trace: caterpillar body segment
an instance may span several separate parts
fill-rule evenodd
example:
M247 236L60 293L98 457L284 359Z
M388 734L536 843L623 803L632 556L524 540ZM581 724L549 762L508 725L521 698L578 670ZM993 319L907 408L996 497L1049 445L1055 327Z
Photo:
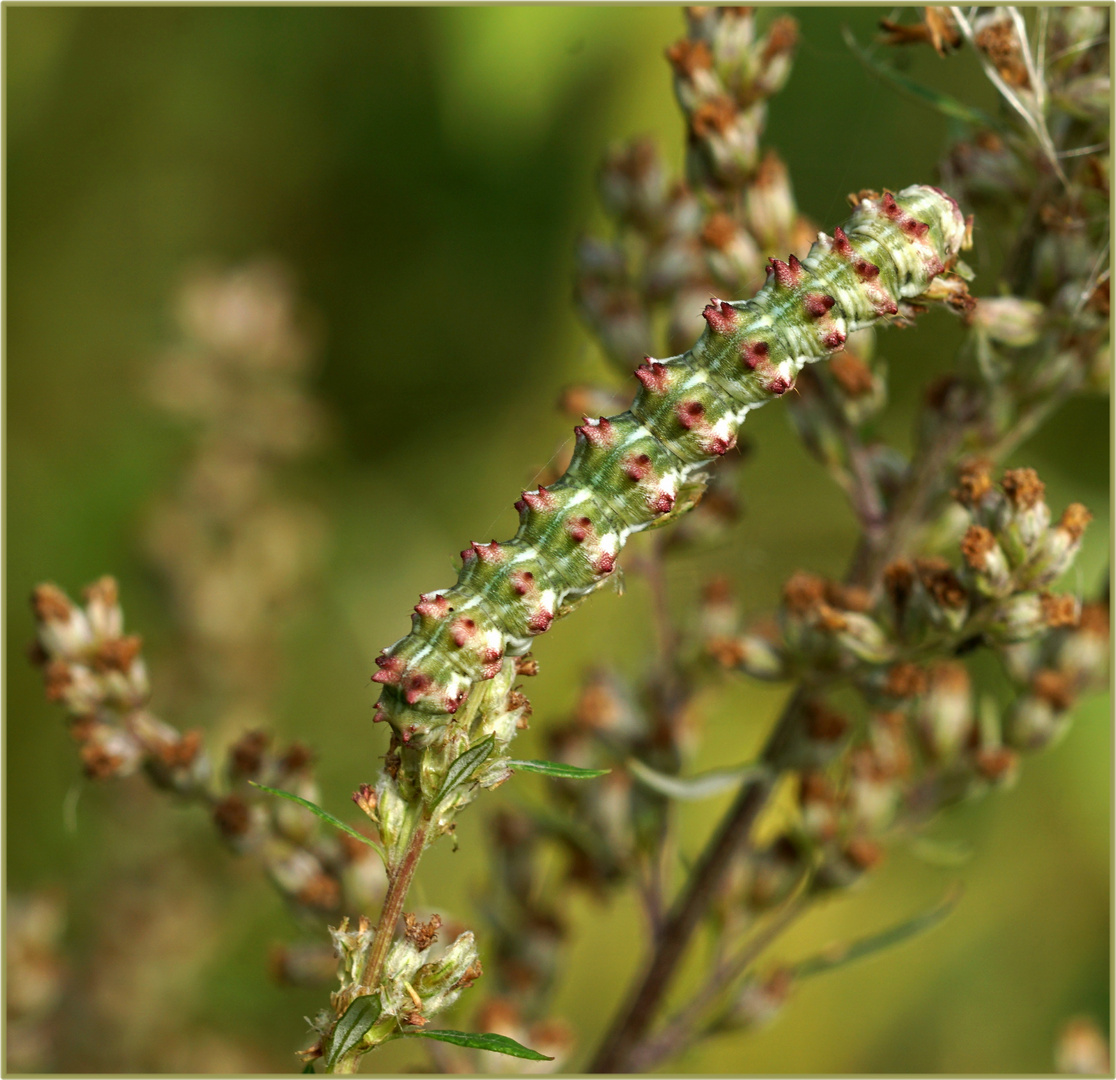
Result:
M664 360L648 359L634 372L641 385L629 412L586 422L575 430L575 452L567 472L555 484L524 493L518 503L520 528L512 540L467 547L457 584L422 596L413 616L411 633L382 652L373 680L384 684L375 718L389 721L403 741L423 745L449 722L477 683L496 676L508 656L523 655L534 638L607 580L629 535L669 521L693 504L704 483L704 468L735 445L737 431L749 412L791 389L802 366L841 349L850 333L898 313L900 301L914 299L954 263L966 235L966 224L954 200L934 187L914 185L895 195L863 197L849 221L831 237L821 234L805 259L771 260L766 283L751 300L731 302L714 299L703 311L708 326L690 352Z

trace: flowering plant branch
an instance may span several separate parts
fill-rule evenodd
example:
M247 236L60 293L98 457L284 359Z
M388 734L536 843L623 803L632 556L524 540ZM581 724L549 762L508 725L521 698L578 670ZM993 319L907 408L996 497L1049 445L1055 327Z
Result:
M374 866L383 900L379 920L345 918L331 931L341 984L313 1023L319 1039L302 1056L351 1073L369 1051L402 1037L427 1039L434 1063L448 1071L480 1067L482 1050L556 1065L571 1050L571 1034L544 1021L563 931L555 900L540 895L533 859L541 844L557 842L570 854L570 881L602 891L633 883L642 899L649 932L647 961L588 1068L596 1072L651 1070L708 1035L755 1026L776 1013L799 981L934 926L956 899L829 954L756 972L767 947L820 901L864 881L893 841L914 839L938 809L1013 782L1021 755L1053 743L1066 729L1074 700L1097 683L1107 653L1107 596L1089 600L1051 590L1077 557L1091 514L1074 502L1054 520L1035 470L999 466L1069 395L1098 384L1108 347L1107 274L1099 194L1108 179L1093 152L1104 139L1088 83L1106 63L1091 16L1058 10L1029 28L1015 8L973 17L957 9L927 8L919 25L884 24L892 43L975 48L1011 112L953 149L937 186L854 194L849 222L820 237L796 208L785 165L761 144L767 99L787 80L797 36L793 20L776 18L763 35L748 9L688 9L688 36L667 51L688 133L686 182L670 185L649 143L611 153L602 172L602 194L616 231L612 240L585 240L579 252L578 303L615 367L635 371L641 387L629 410L581 424L568 470L520 498L520 530L511 541L471 544L455 586L421 595L409 633L379 656L377 718L391 727L382 773L353 796L377 832L368 837L318 807L305 756L272 758L257 735L233 749L229 790L214 784L198 735L182 736L150 715L138 640L125 637L111 584L94 586L84 612L47 585L34 596L48 694L68 707L88 770L106 777L144 768L157 785L211 807L226 837L261 855L284 893L328 911L367 911L368 901L348 892L354 866ZM783 395L804 445L846 494L861 533L843 582L800 571L786 583L775 625L744 626L726 582L709 581L690 621L676 619L664 583L670 553L722 532L736 511L727 469L706 470L734 449L747 412ZM625 542L665 524L674 528L632 543L627 568L645 576L654 602L656 667L635 690L607 671L589 678L573 722L550 730L551 761L517 761L509 746L532 712L517 680L536 674L531 641L614 576ZM477 797L520 771L547 775L556 810L503 814L494 829L496 880L491 900L497 996L482 1003L478 1034L429 1027L482 975L477 939L466 929L436 952L440 921L405 910L421 856ZM873 348L875 327L910 323L932 303L952 309L968 328L954 373L928 387L912 456L872 440L871 423L886 405L886 367ZM686 777L687 713L699 689L720 675L787 683L788 702L757 759ZM731 787L738 795L672 898L673 804ZM972 297L961 252L973 237L959 204L1011 227L1004 296ZM715 928L714 956L689 1004L663 1020L663 1005L697 929ZM1013 689L997 698L975 688L966 657L979 649L997 658ZM573 387L565 404L607 413L627 403L611 388ZM922 99L971 120L979 114L920 87ZM656 327L678 355L652 360ZM794 806L789 818L771 809L782 791ZM885 63L864 55L884 77L902 81ZM686 352L699 308L706 326ZM319 835L321 818L341 835Z

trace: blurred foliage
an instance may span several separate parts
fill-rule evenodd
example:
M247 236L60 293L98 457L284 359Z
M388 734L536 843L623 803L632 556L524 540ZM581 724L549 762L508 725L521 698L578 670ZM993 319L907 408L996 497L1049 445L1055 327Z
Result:
M101 786L81 782L74 748L24 658L33 631L24 596L41 579L73 589L107 571L118 576L131 628L144 634L158 709L160 660L170 663L179 640L164 584L144 559L139 537L155 500L171 488L190 443L142 394L152 362L172 338L171 303L184 272L200 260L233 265L264 253L286 262L327 330L317 393L334 420L335 444L290 481L330 522L323 583L282 626L283 661L274 665L274 730L314 745L326 806L336 808L374 771L387 734L371 728L371 657L403 631L415 593L447 583L461 543L512 532L511 500L569 434L553 404L563 384L604 371L570 304L574 239L594 217L594 171L609 141L647 131L677 166L683 140L662 52L682 23L674 8L210 8L15 7L7 8L8 890L58 886L67 894L68 1028L51 1055L54 1068L81 1071L296 1071L303 1016L318 1007L321 991L281 989L265 976L268 946L296 935L290 918L262 880L217 847L202 813L170 807L137 781ZM960 875L968 887L958 911L930 936L805 985L780 1023L756 1035L713 1041L678 1064L689 1072L1044 1072L1051 1067L1057 1033L1070 1015L1108 1016L1110 739L1105 702L1091 702L1062 746L1029 764L1017 790L950 815L940 832L976 849L963 870L940 870L899 852L862 893L820 911L780 946L790 959L905 916ZM827 227L843 218L846 191L932 180L947 123L868 75L840 40L841 24L870 40L878 10L797 8L803 40L792 80L772 105L767 140L786 158L802 211ZM723 549L674 562L671 594L687 602L714 571L732 575L753 612L772 608L780 582L798 567L838 575L853 540L853 523L839 492L807 458L777 406L748 421L754 453L741 473L747 516ZM603 655L637 673L646 662L648 598L639 582L621 599L605 594L539 645L534 727L517 753L538 757L538 730L571 705L583 667ZM580 898L568 915L576 942L556 1007L591 1044L639 962L639 920L631 902L604 909ZM1084 501L1101 522L1109 517L1107 404L1075 400L1007 463L1039 468L1052 505ZM893 362L885 434L905 438L922 384L949 363L959 330L937 312L915 334L887 333L879 344ZM421 869L415 901L468 921L484 879L483 810L462 818L458 850L436 847ZM779 710L780 692L737 684L704 708L705 745L693 771L747 758ZM994 100L971 55L953 61L951 93L990 111ZM1106 532L1095 528L1080 559L1082 590L1094 591L1104 571ZM694 852L725 800L682 806ZM994 281L1001 253L982 244L979 221L972 260L979 281ZM374 1065L389 1072L425 1059L413 1046L386 1051ZM936 56L904 56L912 76L935 78ZM514 799L538 780L519 776L492 799ZM205 723L205 715L177 715L179 728Z

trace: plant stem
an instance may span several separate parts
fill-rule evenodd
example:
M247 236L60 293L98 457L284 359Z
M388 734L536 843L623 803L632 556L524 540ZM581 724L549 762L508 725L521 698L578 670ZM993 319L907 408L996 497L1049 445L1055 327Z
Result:
M631 1056L631 1071L647 1072L661 1061L677 1054L701 1034L698 1024L703 1014L731 984L739 978L776 938L807 910L808 906L804 892L800 892L730 960L719 966L705 986L683 1010L667 1024L659 1034L635 1048Z
M685 890L662 927L654 953L636 990L610 1030L587 1071L595 1073L630 1071L629 1062L655 1015L684 951L733 855L746 840L752 826L765 805L773 787L772 778L764 776L746 782L692 875ZM789 708L784 717L792 714Z
M361 977L348 999L337 1003L337 1016L343 1016L345 1011L355 998L373 993L380 985L383 969L406 898L423 850L431 817L429 808L424 805L411 833L402 861L390 877L389 885L375 933ZM352 1074L357 1072L359 1059L369 1048L359 1044L350 1051L337 1058L328 1071L337 1074Z
M746 780L734 803L705 850L698 865L659 933L653 953L637 988L607 1034L587 1071L600 1073L632 1071L634 1058L654 1018L692 935L711 903L716 887L723 878L733 856L747 844L748 835L775 787L771 774ZM850 584L871 585L920 521L939 476L961 439L959 426L950 425L937 438L909 482L901 507L894 509L881 543L870 544L863 535L846 580ZM792 735L808 687L801 683L787 704L768 741L763 756L765 760L778 760L778 750Z
M415 826L403 858L397 870L392 874L374 939L359 984L360 991L366 994L376 989L379 985L385 960L414 875L425 844L427 829L430 822L429 812L424 808L421 816Z

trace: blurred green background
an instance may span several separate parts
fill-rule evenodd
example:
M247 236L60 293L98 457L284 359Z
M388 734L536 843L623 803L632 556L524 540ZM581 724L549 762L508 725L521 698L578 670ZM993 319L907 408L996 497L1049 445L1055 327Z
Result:
M73 1071L297 1071L292 1054L326 991L279 989L265 975L268 947L298 932L260 875L220 849L202 812L175 808L138 780L80 785L75 748L24 655L33 630L25 599L33 583L52 579L72 593L106 571L119 577L129 627L143 634L156 695L180 633L136 538L154 499L169 490L190 449L188 435L161 417L140 391L152 359L175 338L170 307L184 268L201 258L232 265L264 253L285 260L326 332L316 392L333 417L333 444L291 482L328 516L328 559L316 587L283 626L283 662L275 666L273 729L314 745L326 804L336 809L375 772L387 735L370 725L372 657L404 632L416 592L451 583L453 557L467 539L511 535L515 494L552 455L570 426L553 405L562 386L606 370L571 306L572 251L579 230L599 222L594 171L609 142L648 132L679 167L683 134L662 49L682 33L681 12L670 7L327 8L7 7L7 887L10 893L56 885L68 899L65 951L73 971L109 982L100 1013L83 1012L78 985L56 1067ZM887 954L803 985L778 1023L756 1035L713 1041L676 1065L687 1072L1049 1072L1058 1028L1072 1015L1109 1016L1110 748L1107 701L1093 699L1058 749L1026 761L1018 788L949 815L937 832L972 844L975 856L960 870L938 870L897 851L864 889L816 912L772 954L793 959L836 938L881 927L935 901L956 878L967 884L960 910L932 933ZM771 106L767 139L787 160L802 210L827 228L844 218L846 192L932 180L946 124L869 77L841 43L841 24L870 39L879 10L795 8L803 36L792 80ZM740 475L747 514L726 546L674 564L670 587L680 605L715 571L735 578L752 613L767 611L795 568L840 575L853 539L843 497L804 454L778 405L748 420L754 453ZM539 752L538 732L572 705L584 667L607 657L633 676L647 663L647 596L635 580L622 598L606 592L536 648L543 674L529 687L536 714L520 757ZM1107 561L1108 403L1085 398L1066 407L1012 461L1039 469L1056 513L1071 499L1087 503L1097 518L1081 560L1080 587L1094 591ZM579 895L568 914L577 939L555 1009L592 1045L638 963L640 917L629 898L604 907ZM937 311L913 332L884 334L877 347L892 360L893 406L885 429L905 445L920 385L950 363L958 328ZM485 799L460 820L459 849L435 848L420 870L419 899L469 923L483 878ZM743 685L708 701L698 769L746 758L778 711L780 694ZM995 104L969 56L941 62L929 53L910 57L912 71L987 109ZM692 852L724 805L690 804L683 815ZM368 1066L395 1072L424 1060L414 1047L390 1048ZM973 263L983 273L998 263L978 227ZM75 830L62 809L79 785ZM167 714L182 729L206 718Z

